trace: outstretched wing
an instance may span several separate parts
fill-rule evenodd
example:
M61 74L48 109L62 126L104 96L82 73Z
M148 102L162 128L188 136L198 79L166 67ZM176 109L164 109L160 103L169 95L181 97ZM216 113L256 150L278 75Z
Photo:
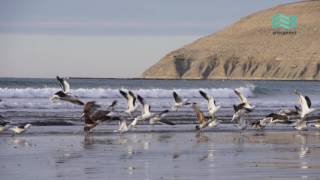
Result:
M60 78L58 75L56 78L58 81L60 86L64 93L69 93L70 91L70 84L67 82L65 78Z
M246 98L239 90L235 89L234 91L236 95L237 94L240 99L241 102L244 103L248 103L247 99Z
M144 98L139 95L137 95L138 100L140 103L140 104L144 105L145 103Z
M311 101L309 97L308 96L304 96L304 97L309 108L311 108Z
M133 106L134 107L136 103L136 98L133 92L131 91L129 91L129 96L128 97L130 102Z
M208 96L204 91L200 90L199 91L200 95L208 101L209 101L209 97Z
M174 91L173 92L173 96L176 103L181 103L182 102L182 98Z
M119 90L120 94L126 99L128 100L128 94L125 92L121 90Z

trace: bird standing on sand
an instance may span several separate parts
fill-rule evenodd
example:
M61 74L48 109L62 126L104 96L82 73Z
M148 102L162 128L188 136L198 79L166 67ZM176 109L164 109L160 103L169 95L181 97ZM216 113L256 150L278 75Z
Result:
M191 103L188 102L188 99L182 99L174 90L173 93L174 101L175 101L173 106L172 107L172 111L177 111L181 108L186 105L190 105Z
M119 89L120 94L127 100L127 103L128 109L124 112L130 115L131 117L132 115L132 111L133 113L136 109L137 108L136 103L136 97L132 91L124 92L126 91L120 90Z
M18 125L12 128L9 129L14 132L16 134L20 134L24 132L29 128L32 126L32 125L28 123L29 124L24 124Z
M60 78L58 75L56 78L59 83L61 90L55 93L50 99L53 102L57 100L61 100L65 101L78 105L83 105L85 104L76 97L71 95L70 90L70 84L67 82L65 78Z

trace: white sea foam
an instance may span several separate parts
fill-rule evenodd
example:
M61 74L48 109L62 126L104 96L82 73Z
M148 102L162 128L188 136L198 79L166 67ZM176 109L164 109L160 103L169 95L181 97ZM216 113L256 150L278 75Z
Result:
M48 98L60 89L56 88L0 88L0 98ZM133 89L132 91L136 94L138 94L144 97L151 98L161 98L172 97L172 91L174 90L178 93L187 98L199 97L198 89ZM118 89L91 88L78 88L71 91L72 94L81 98L114 98L121 97ZM209 89L202 89L207 92L211 95L215 97L225 98L234 97L236 96L231 88L213 88ZM249 97L253 97L254 95L253 91L255 87L251 86L249 87L239 87L240 91L242 91L245 95Z

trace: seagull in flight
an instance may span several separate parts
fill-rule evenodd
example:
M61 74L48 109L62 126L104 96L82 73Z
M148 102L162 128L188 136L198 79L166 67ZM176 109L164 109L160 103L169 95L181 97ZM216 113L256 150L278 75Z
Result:
M90 131L100 123L106 121L120 120L119 117L115 116L111 116L111 111L109 110L102 110L100 105L96 104L96 102L94 101L90 101L85 104L83 112L81 116L82 117L84 118L85 123L84 130L85 132L89 132Z
M142 106L142 108L141 115L135 118L131 124L130 123L129 128L134 127L135 127L138 121L148 120L149 118L149 123L154 123L158 121L162 123L164 123L170 125L174 125L174 123L172 123L166 120L164 120L163 121L162 116L170 111L166 110L165 110L159 113L155 113L151 112L151 106L148 104L146 102L143 97L142 98L139 94L137 97L139 102Z
M174 90L173 92L174 102L175 100L173 107L172 106L172 111L178 111L178 109L179 109L186 105L190 105L192 103L189 103L187 99L182 99Z
M132 116L132 112L134 112L135 111L137 107L136 104L136 97L133 92L129 90L128 92L122 91L124 90L119 90L120 94L127 100L128 109L124 112L130 115L131 116Z
M300 117L303 118L316 110L317 109L311 108L312 103L311 105L311 99L307 96L303 96L300 92L296 91L295 90L295 94L298 95L298 99L300 104Z
M311 104L311 99L307 96L302 95L300 92L296 91L295 90L295 94L299 97L298 98L300 105L300 109L299 113L300 117L296 122L295 125L295 129L300 130L298 131L307 129L307 124L306 120L307 116L308 115L315 111L317 109L311 108L312 102Z
M33 125L30 124L29 123L25 124L22 124L15 126L9 129L12 131L16 134L20 134L24 132Z
M205 92L201 90L199 90L200 95L207 100L208 104L208 111L210 115L210 116L214 117L216 113L216 112L222 107L217 105L215 99L211 96L207 96L209 95Z
M61 100L65 101L78 105L83 105L85 104L76 97L71 95L70 90L70 85L66 80L66 78L62 78L58 76L56 78L61 88L61 90L60 90L53 95L50 99L53 102L57 100Z
M192 106L194 112L195 112L199 125L196 126L196 129L199 130L206 128L212 121L213 120L208 119L200 109L198 105L196 104L198 103L193 103Z
M239 98L241 102L240 104L244 104L241 106L244 108L249 112L251 112L255 107L256 106L252 106L247 99L239 90L235 89L234 91L235 93Z

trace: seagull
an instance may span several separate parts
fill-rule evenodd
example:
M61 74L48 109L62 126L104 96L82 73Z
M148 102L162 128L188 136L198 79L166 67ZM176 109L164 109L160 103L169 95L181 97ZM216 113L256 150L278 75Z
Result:
M20 134L24 132L29 128L32 126L32 125L28 123L29 124L23 124L16 126L12 128L9 129L14 132L16 134Z
M244 109L245 103L241 103L237 105L233 105L234 113L233 117L232 118L231 122L235 122L234 121L239 119L241 115L244 115L244 112L248 112L246 111L248 110Z
M136 104L136 97L132 91L125 92L121 90L119 90L120 94L125 98L126 98L128 106L128 109L124 112L130 115L131 117L132 115L131 113L135 111L137 107Z
M119 117L113 116L110 115L111 111L107 110L100 110L101 106L95 103L97 102L94 101L90 101L85 104L84 109L82 115L85 121L84 131L87 132L91 131L91 129L95 128L98 124L105 121L120 120Z
M174 125L176 124L172 122L164 119L162 118L165 117L169 111L170 110L165 110L155 115L154 117L150 118L149 123L149 124L153 125L158 122L169 125Z
M234 91L236 95L237 94L241 102L240 104L244 104L242 106L249 112L251 112L255 107L256 106L252 106L247 99L239 90L235 89Z
M265 128L269 123L270 125L270 123L272 119L271 117L267 117L261 120L258 120L251 123L251 127L261 130Z
M6 130L8 128L7 124L8 126L9 122L5 121L1 119L0 120L0 133ZM1 114L0 117L2 118Z
M60 78L58 75L56 78L59 83L61 90L60 90L53 95L50 99L53 102L57 100L61 100L65 101L78 105L83 105L85 104L76 97L71 95L70 90L70 85L66 80L65 78Z
M221 107L222 106L217 106L215 99L212 97L207 95L207 93L203 92L205 91L199 90L200 95L207 100L208 104L208 111L211 116L215 116L215 114Z
M311 107L311 101L309 97L307 96L303 96L300 92L296 91L295 90L295 94L298 95L298 99L300 104L300 116L302 119L314 111L316 110L312 108Z
M175 91L173 91L173 95L175 102L172 108L172 111L178 111L179 108L181 108L186 105L190 105L191 103L190 104L186 98L185 100L180 97Z
M271 113L267 115L266 118L270 118L271 119L270 122L271 124L276 123L282 123L289 124L292 122L290 121L289 120L289 116L287 114L283 113Z
M194 103L193 102L192 107L196 115L197 119L199 123L200 124L196 126L196 130L199 130L207 127L212 121L212 120L210 121L204 114L200 109L198 105L196 104L198 103Z
M148 120L149 118L149 123L152 124L156 122L159 122L164 123L169 125L173 125L175 124L171 122L166 120L163 120L162 117L166 115L165 114L169 112L169 110L165 110L159 113L154 113L149 111L151 111L151 106L148 104L146 102L143 97L142 97L139 95L137 96L138 100L142 106L142 111L140 116L136 117L133 121L129 126L129 128L131 127L135 127L138 121Z

